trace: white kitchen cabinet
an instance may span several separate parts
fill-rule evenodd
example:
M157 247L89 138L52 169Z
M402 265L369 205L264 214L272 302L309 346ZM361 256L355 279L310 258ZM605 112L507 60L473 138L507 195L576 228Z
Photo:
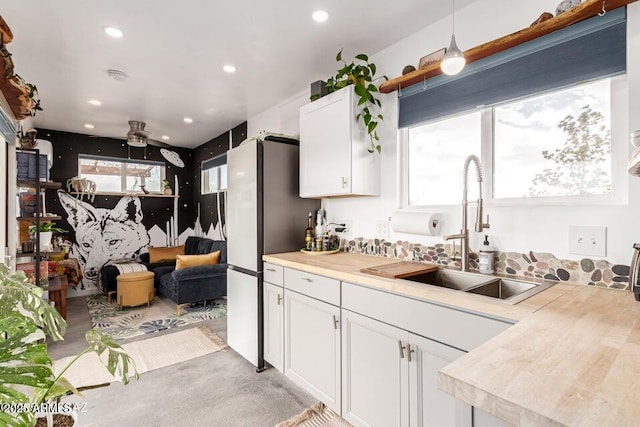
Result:
M409 426L409 387L408 364L406 360L406 345L409 334L403 330L342 309L342 344L343 349L342 368L342 417L355 426L378 426L382 427Z
M380 154L367 152L370 145L368 136L362 125L355 121L357 98L351 86L328 95L302 107L300 111L300 197L312 198L353 195L358 196L377 196L380 192Z
M342 309L342 346L343 350L342 365L342 416L354 426L407 427L470 427L472 423L472 407L439 390L437 371L465 353L459 350L408 332L404 330Z
M410 403L410 426L415 427L443 427L447 426L456 427L472 426L472 407L465 403L438 389L438 371L466 353L465 352L417 335L410 333L408 342L411 359L409 363Z
M337 413L341 413L340 388L340 308L335 306L286 289L285 294L285 375L320 400Z
M284 307L284 288L265 282L263 287L264 297L264 359L280 372L284 372Z

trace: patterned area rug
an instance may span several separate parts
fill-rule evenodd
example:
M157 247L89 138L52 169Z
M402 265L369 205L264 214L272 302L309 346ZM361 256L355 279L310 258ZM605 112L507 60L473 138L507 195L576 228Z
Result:
M183 308L180 316L176 316L176 307L171 301L161 296L156 296L150 307L145 306L120 308L115 302L107 303L106 296L101 294L88 296L87 301L93 328L100 330L115 339L120 340L196 323L211 319L226 316L226 299L217 300L212 303L193 305Z
M343 419L337 414L325 406L321 401L294 417L278 424L276 427L353 427L352 425Z
M189 360L222 350L226 350L227 346L221 338L204 326L197 326L191 328L129 343L123 344L123 348L134 361L136 369L139 374ZM64 377L76 387L92 387L113 382L115 378L105 368L106 355L100 357L95 353L91 352L83 355L65 371ZM58 374L77 356L70 356L54 362L54 371Z

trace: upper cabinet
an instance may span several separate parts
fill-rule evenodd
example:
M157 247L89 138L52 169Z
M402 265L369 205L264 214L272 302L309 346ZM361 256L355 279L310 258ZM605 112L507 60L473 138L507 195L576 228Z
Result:
M366 132L355 119L357 97L354 96L353 87L348 86L302 107L300 111L300 197L315 198L338 196L378 196L380 191L380 154L367 152L370 145Z

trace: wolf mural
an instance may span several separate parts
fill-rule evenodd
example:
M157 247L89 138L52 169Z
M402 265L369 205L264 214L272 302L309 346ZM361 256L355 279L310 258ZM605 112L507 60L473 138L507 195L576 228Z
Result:
M87 286L97 287L100 269L111 260L135 257L141 249L148 246L150 241L149 234L141 222L143 217L139 197L124 196L112 210L94 207L69 195L60 189L58 195L61 204L67 213L67 221L75 231L75 240L71 252L72 256L76 257L83 271L84 277L82 284L83 290Z

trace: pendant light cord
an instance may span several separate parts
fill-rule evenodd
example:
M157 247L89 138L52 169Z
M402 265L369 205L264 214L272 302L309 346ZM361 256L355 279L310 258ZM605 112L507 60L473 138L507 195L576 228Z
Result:
M452 0L452 34L456 33L455 32L455 0Z

